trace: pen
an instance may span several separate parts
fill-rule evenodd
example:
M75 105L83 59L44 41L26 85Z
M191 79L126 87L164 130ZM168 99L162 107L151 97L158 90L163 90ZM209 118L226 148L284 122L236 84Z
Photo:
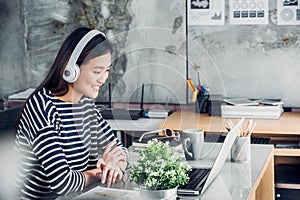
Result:
M237 137L241 137L241 129L240 129L237 134Z
M201 85L200 76L200 66L198 64L194 64L193 68L194 66L194 68L197 72L198 85ZM199 88L198 87L198 89L199 89Z
M200 72L198 71L197 73L198 77L197 75L198 79L198 85L201 86L200 77Z

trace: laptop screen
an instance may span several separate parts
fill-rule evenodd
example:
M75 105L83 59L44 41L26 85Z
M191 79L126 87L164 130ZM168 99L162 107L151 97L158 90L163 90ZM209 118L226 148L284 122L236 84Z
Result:
M235 126L232 130L229 131L216 158L213 165L211 169L211 171L205 183L201 192L202 193L203 193L215 178L221 170L230 152L232 146L244 121L244 118L242 118Z

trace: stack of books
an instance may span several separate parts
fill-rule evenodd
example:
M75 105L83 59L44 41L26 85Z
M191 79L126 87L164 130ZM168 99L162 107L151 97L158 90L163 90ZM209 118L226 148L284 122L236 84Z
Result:
M281 115L283 111L283 103L281 100L277 99L270 99L256 100L244 99L241 98L237 99L224 99L225 104L221 104L221 116L225 118L239 118L243 117L248 118L257 118L276 119L280 118Z

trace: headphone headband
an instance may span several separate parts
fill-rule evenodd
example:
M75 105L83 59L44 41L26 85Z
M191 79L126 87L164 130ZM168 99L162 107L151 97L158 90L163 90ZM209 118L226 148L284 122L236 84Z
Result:
M101 34L105 39L106 37L106 35L104 33L97 30L92 30L90 31L82 37L82 39L78 42L73 51L65 68L63 75L63 79L69 83L73 83L74 82L78 79L80 72L80 70L76 63L80 55L84 48L91 39L97 35Z
M106 38L106 35L104 33L97 30L91 30L85 35L83 37L78 43L72 53L69 60L67 65L75 65L82 51L89 41L95 36L100 34Z

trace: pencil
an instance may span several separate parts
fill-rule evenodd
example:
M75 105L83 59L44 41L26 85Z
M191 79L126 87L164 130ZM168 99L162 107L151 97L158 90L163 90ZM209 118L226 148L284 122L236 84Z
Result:
M189 87L192 92L193 92L197 91L193 83L191 78L190 78L186 80L188 81L187 82Z

